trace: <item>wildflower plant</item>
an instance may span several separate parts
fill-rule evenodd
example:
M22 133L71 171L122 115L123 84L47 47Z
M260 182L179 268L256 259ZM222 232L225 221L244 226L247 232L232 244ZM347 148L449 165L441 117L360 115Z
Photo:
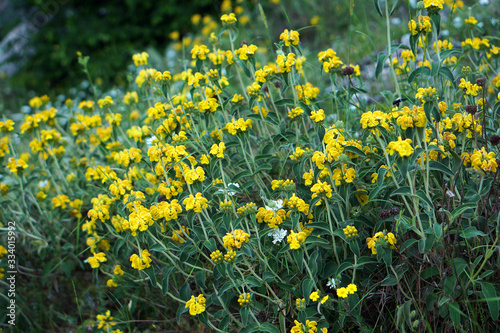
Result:
M151 304L165 306L165 327L194 327L200 323L217 332L335 332L354 330L413 331L417 327L441 331L453 329L468 331L492 330L499 317L497 254L500 223L498 186L499 103L498 44L474 29L487 14L480 11L472 17L456 7L462 1L424 0L409 8L407 44L395 44L390 19L400 2L375 0L374 6L387 25L387 46L370 65L356 64L337 47L323 46L314 52L304 45L308 35L297 27L285 27L274 36L262 6L255 14L270 37L244 42L241 27L249 19L225 0L221 19L196 17L192 19L204 27L195 42L180 39L171 50L181 59L161 69L145 51L131 56L130 84L110 93L94 90L90 95L61 103L42 96L27 101L30 111L20 120L1 119L0 142L2 221L16 221L19 242L29 248L29 255L42 257L44 284L53 272L70 275L78 270L90 272L101 295L98 313L93 315L96 330L132 330L134 319L161 315ZM465 29L454 31L447 17L467 19ZM88 58L79 57L88 76ZM456 32L455 37L443 34L444 28ZM0 268L8 267L5 257L1 257ZM106 306L116 307L112 317ZM9 226L2 222L2 233Z

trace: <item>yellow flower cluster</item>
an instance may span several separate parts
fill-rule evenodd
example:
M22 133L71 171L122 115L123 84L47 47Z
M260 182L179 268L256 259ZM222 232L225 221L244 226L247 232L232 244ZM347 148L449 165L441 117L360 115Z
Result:
M210 255L211 260L215 263L217 263L221 261L223 257L221 251L219 250L213 251Z
M286 211L283 209L273 210L269 210L261 206L258 210L256 217L257 217L257 221L260 223L264 222L267 223L270 228L275 228L279 225L283 223L283 221L286 217Z
M338 56L337 58L336 52L334 50L330 48L325 51L319 52L318 57L319 62L322 63L323 69L326 73L333 72L331 73L340 71L343 64L343 63Z
M191 194L186 198L182 201L185 206L186 210L193 210L197 213L201 213L202 209L204 209L208 208L208 200L202 196L203 195L199 192L194 196Z
M244 132L246 132L248 128L252 128L253 119L247 119L246 121L242 118L238 118L240 119L236 120L233 118L231 122L226 124L223 129L228 131L229 134L234 135Z
M136 255L138 254L133 254L130 258L132 268L139 270L143 270L150 267L150 263L152 262L149 251L145 249L141 251L141 256Z
M394 249L397 242L397 241L393 233L389 232L387 234L384 232L378 232L372 237L368 237L366 240L369 249L371 249L373 255L377 254L376 248L377 244Z
M244 294L240 294L238 300L239 305L242 306L248 304L249 304L251 296L250 293L242 293Z
M308 105L310 105L311 101L315 99L318 95L320 92L319 88L313 86L311 83L307 82L306 84L302 85L298 85L295 87L297 96L299 100L304 102Z
M256 213L258 210L256 205L252 202L250 202L243 206L238 208L237 211L238 216L243 217Z
M240 249L243 243L247 243L249 240L250 235L242 230L241 229L237 229L227 234L223 238L224 247L229 250L233 249L234 248Z
M400 157L407 157L412 155L414 151L413 147L411 145L412 141L413 140L409 139L402 140L399 136L397 141L391 141L388 145L389 152L392 156L395 152L399 153Z
M298 117L299 116L304 113L304 110L302 108L298 107L291 109L288 113L288 117L292 119L294 119Z
M224 142L220 142L217 146L217 144L213 144L211 147L210 154L219 158L224 158L224 152L226 148Z
M498 165L496 159L495 152L487 152L483 146L480 150L475 149L473 153L470 156L470 162L473 168L477 170L481 170L487 172L496 172Z
M104 252L98 252L100 253L95 253L93 256L88 258L88 262L91 266L93 268L97 268L99 267L101 262L106 262L107 260L107 259Z
M345 235L347 239L351 239L356 237L358 234L358 233L357 229L353 226L348 225L349 226L345 226L347 227L343 229L344 235Z
M147 59L149 58L149 54L145 52L141 52L143 53L138 53L133 55L132 58L136 67L140 66L141 65L146 65L148 64Z
M477 50L485 50L489 48L490 47L489 40L486 38L480 39L482 38L476 37L472 39L468 38L464 41L462 41L461 45L464 50L472 49Z
M320 109L316 111L312 111L311 114L310 119L314 121L316 123L320 123L324 121L325 119L324 109Z
M353 293L357 292L357 286L354 284L350 284L346 287L344 287L337 289L337 296L340 298L347 298L349 294L355 294Z
M430 32L432 24L431 25L431 20L429 16L424 16L420 15L418 18L418 22L414 21L413 19L409 21L408 25L410 32L411 30L412 35L417 35L421 33L426 34Z
M393 114L393 117L397 118L396 122L400 126L402 130L406 130L407 128L420 127L425 127L427 120L424 109L425 108L414 105L412 109L406 106L404 106L402 110Z
M312 232L312 228L304 228L304 230L297 233L295 233L292 229L287 237L287 241L290 245L290 249L294 250L295 249L299 249L301 245L305 241L307 236Z
M292 69L296 62L296 57L294 53L289 53L286 55L282 54L278 54L276 62L277 62L278 68L277 72L280 73L286 73L291 72Z
M280 34L280 40L284 41L285 45L286 46L290 46L292 45L297 46L299 42L299 33L296 31L292 30L288 31L288 29L285 29L283 33Z
M429 88L418 88L415 98L419 99L422 104L426 103L427 102L433 102L438 100L439 99L436 88L432 87L427 87Z
M482 87L465 80L466 79L462 78L460 80L459 88L463 89L466 95L472 96L476 97L481 91L482 93Z
M330 185L326 182L319 182L312 186L311 191L312 192L313 192L312 198L314 198L318 196L322 197L331 198L332 196L332 189Z
M228 26L226 25L231 25L237 22L237 19L234 13L229 13L231 14L225 14L221 16L221 20L223 24L223 25Z
M248 60L249 58L254 56L258 49L258 47L257 46L252 44L250 45L243 44L238 50L235 50L235 54L238 55L239 59L242 60Z
M184 226L182 226L181 229L175 230L172 233L172 240L173 240L181 244L185 242L185 239L190 233L189 229Z
M190 315L194 316L200 314L205 311L206 307L206 300L203 294L199 294L198 297L193 296L192 295L190 300L186 302L185 308L189 308L189 311Z
M297 197L294 192L294 194L290 198L286 200L286 204L291 210L295 210L303 213L307 215L309 211L309 204L307 204L304 200Z
M294 191L295 189L295 185L293 181L293 180L288 179L286 180L274 180L271 182L271 186L272 190L289 191Z
M296 320L294 320L295 326L292 327L290 331L292 333L313 333L317 332L317 322L315 321L306 320L306 324L305 325L300 322Z

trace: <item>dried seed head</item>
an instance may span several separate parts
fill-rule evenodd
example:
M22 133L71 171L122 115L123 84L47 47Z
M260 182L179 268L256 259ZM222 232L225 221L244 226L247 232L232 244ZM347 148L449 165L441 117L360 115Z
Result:
M399 207L392 207L389 211L389 212L391 216L395 216L399 214L400 210Z
M483 87L485 86L486 82L486 78L479 78L477 79L476 80L476 85Z
M341 74L345 76L351 76L354 72L354 68L350 66L346 66L348 67L344 67L341 71Z
M244 40L240 43L240 47L242 47L243 45L247 45L250 43L246 40Z
M379 218L384 220L385 219L389 218L390 216L391 218L390 212L389 210L381 209L379 214Z
M275 80L274 85L276 88L280 88L281 86L281 85L280 81L276 81Z
M265 85L262 87L262 91L265 93L269 92L269 89L267 85Z
M496 145L500 144L500 136L496 135L492 135L489 139L491 144L494 146L498 146Z
M466 113L467 112L473 115L477 112L477 106L475 105L469 105L465 106Z

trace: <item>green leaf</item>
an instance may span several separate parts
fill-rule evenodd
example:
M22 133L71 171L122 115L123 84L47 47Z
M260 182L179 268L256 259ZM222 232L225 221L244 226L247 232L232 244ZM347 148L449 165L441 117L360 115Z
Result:
M384 17L384 16L381 10L379 1L381 0L374 0L374 4L377 11L382 18Z
M431 74L431 70L427 67L422 67L418 68L411 73L408 79L408 82L411 83L419 76L421 75L428 76ZM428 119L430 119L429 117Z
M309 299L309 297L312 291L314 284L315 284L313 280L309 278L306 278L302 281L301 286L301 293L304 298Z
M443 163L436 161L431 160L430 162L429 160L429 169L432 170L438 171L451 177L455 176L454 175L453 171L443 164Z
M206 278L206 274L204 270L201 270L195 274L195 281L197 285L204 289L208 289L207 288L205 284Z
M304 253L303 249L295 249L297 250L292 250L292 254L299 269L299 271L302 271L304 262L303 264Z
M173 266L169 268L164 272L162 282L162 293L164 297L167 293L169 289L169 278L172 273L175 269L175 266Z
M183 313L187 312L188 310L189 309L185 308L185 304L181 304L178 308L176 312L176 316L177 322L180 326L181 321L181 317Z
M204 246L211 252L215 252L217 249L217 247L216 242L214 238L212 238L204 242Z
M451 56L453 54L461 55L463 53L462 49L449 49L451 50L447 50L443 51L440 53L441 61L443 61L447 58ZM454 82L454 80L451 81Z
M250 308L247 306L242 306L241 308L240 306L240 311L241 321L243 325L243 326L247 326L248 322L248 320L250 313Z
M186 283L182 285L179 291L179 298L182 300L187 302L191 297L191 291L190 287L189 282L186 282Z
M268 164L263 164L265 165L262 165L255 170L254 175L260 172L260 171L267 170L267 171L272 170L272 166Z
M443 231L442 224L436 223L434 223L433 228L434 233L436 237L436 239L440 239L442 237Z
M384 64L388 57L387 55L381 52L381 53L378 54L377 59L377 63L375 73L375 78L379 78L378 77L382 71L384 66ZM378 0L373 0L377 3L378 3Z
M460 233L460 237L465 238L470 238L480 236L486 236L488 235L478 230L477 229L475 226L470 226L465 229Z
M403 186L398 189L397 189L391 193L391 196L398 195L402 195L409 196L411 195L410 188L409 186Z
M491 283L485 282L479 282L481 286L481 292L483 297L487 302L490 313L491 316L494 321L498 320L499 316L499 301L497 300L487 300L489 299L493 299L497 297L497 294L494 287Z
M393 16L392 15L394 12L397 6L399 5L400 1L401 0L397 0L397 2L396 0L390 12L389 16Z
M455 273L457 278L460 277L460 276L468 265L466 261L464 259L460 258L456 258L452 261L454 261L455 270L454 274Z
M240 172L233 177L231 181L233 183L237 183L241 178L246 177L251 177L252 175L252 173L250 171L246 170Z
M456 83L453 74L449 68L445 67L441 67L438 72L438 74L440 74L444 76L452 83L454 88L456 89Z
M394 276L390 274L381 282L381 286L393 286L397 284L398 282L398 281L395 276Z
M429 209L434 209L434 205L432 201L428 198L423 190L419 190L416 192L416 196L426 203L429 207Z
M346 146L345 148L344 146L344 151L350 152L355 154L361 157L366 157L366 156L363 152L363 151L358 148L354 146Z
M467 317L459 308L459 306L457 302L449 302L447 303L446 303L448 307L450 315L450 317L455 325L458 326L460 325L460 315L462 314L466 317Z
M347 261L343 261L338 267L336 271L335 276L337 276L343 272L348 269L351 269L353 267L353 263ZM359 263L358 264L359 266Z
M262 332L275 333L280 333L279 329L269 323L265 322L267 323L263 323L260 327L260 331Z
M431 77L435 77L436 75L439 71L440 67L440 63L432 61L431 64Z
M150 266L150 267L144 270L143 270L148 276L152 286L155 287L157 286L156 276L155 271L153 266Z
M296 104L295 103L293 99L281 99L274 102L276 103L273 103L277 106L292 105Z
M461 215L466 211L470 209L475 209L477 208L477 204L475 203L466 203L468 204L464 204L454 209L451 214L450 223L452 223L455 219Z
M249 70L243 61L238 59L237 61L236 59L236 62L239 66L240 67L242 68L245 74L248 78L251 78L252 76Z
M431 21L432 21L437 32L438 37L439 36L441 28L441 16L439 12L437 13L430 14Z

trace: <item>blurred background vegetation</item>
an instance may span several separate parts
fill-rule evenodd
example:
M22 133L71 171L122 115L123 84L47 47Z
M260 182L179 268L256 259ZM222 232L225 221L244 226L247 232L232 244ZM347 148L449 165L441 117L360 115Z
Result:
M157 2L138 0L112 1L83 0L0 0L0 41L23 23L28 29L19 40L5 47L3 52L8 52L10 48L18 48L21 52L7 60L16 69L13 75L6 74L5 63L0 62L0 106L9 113L14 112L27 103L27 99L38 94L47 94L52 98L60 94L66 94L71 87L75 87L86 79L77 60L76 52L90 56L89 69L94 79L103 91L126 84L127 66L131 64L131 54L145 50L157 50L160 57L172 39L170 33L177 30L180 39L187 34L195 34L202 29L203 23L192 19L193 15L210 16L217 21L223 12L234 10L238 5L250 19L261 22L257 4L261 3L268 18L272 38L276 40L284 28L301 29L301 40L314 51L334 46L339 54L354 61L361 60L354 54L350 54L350 41L354 38L357 44L354 52L368 48L372 53L384 45L384 33L379 34L380 44L366 35L383 27L381 20L365 1L259 1L251 0L229 1L195 0L188 3L172 0ZM261 35L252 35L250 28L247 36L251 42L268 38L263 29L258 29ZM402 35L406 29L401 23L398 34ZM351 2L355 7L353 16L349 15ZM399 14L407 12L406 6L401 6ZM185 50L189 52L191 45L187 45ZM255 21L246 24L254 25Z

